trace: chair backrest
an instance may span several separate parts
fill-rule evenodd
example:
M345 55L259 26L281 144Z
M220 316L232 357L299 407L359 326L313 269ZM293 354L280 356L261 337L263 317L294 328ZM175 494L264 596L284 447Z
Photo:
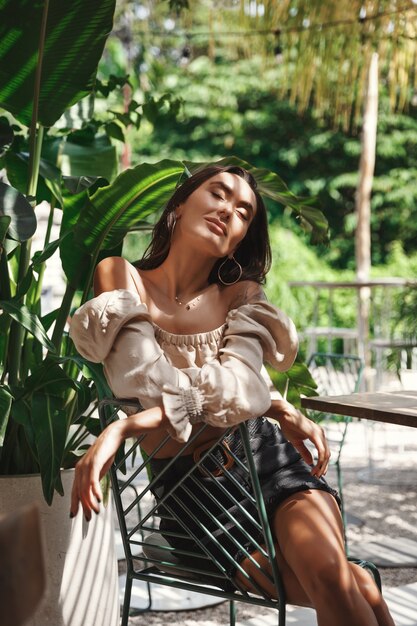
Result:
M142 580L204 593L229 599L234 599L279 609L279 624L285 624L285 596L275 557L275 550L250 444L247 423L239 425L242 453L228 447L227 439L232 429L225 430L221 436L201 447L198 456L187 453L195 441L204 434L208 426L203 423L172 459L160 460L166 445L172 439L164 434L152 454L141 454L141 445L146 435L126 442L124 450L120 450L111 469L113 493L127 562L128 576ZM253 547L268 559L272 573L260 572L277 591L272 598L241 566L241 559L245 557L252 561L255 568L261 569L252 555ZM133 402L121 400L106 399L99 404L99 412L102 427L119 418L122 407ZM245 584L236 583L235 572L239 572ZM247 583L256 593L247 592Z
M362 359L356 356L340 354L324 353L315 352L311 355L307 364L311 374L317 384L317 390L320 395L344 395L357 392L359 389L364 365Z

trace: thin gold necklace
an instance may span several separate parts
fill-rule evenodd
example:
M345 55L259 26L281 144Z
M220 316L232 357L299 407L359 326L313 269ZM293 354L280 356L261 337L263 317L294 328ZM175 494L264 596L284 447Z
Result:
M186 310L190 310L191 308L195 308L198 304L200 300L201 296L202 295L197 296L191 300L189 302L185 303L180 300L179 296L176 295L174 298L175 302L180 306L184 306L185 305Z
M187 302L182 301L182 300L179 295L174 295L174 299L178 306L185 306L186 311L187 310L191 310L193 308L197 307L203 294L207 289L210 285L206 285L202 290L200 294L196 296Z

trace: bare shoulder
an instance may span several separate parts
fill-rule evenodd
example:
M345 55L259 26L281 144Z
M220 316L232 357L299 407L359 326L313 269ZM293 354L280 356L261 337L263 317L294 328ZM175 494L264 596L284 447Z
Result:
M138 293L137 284L134 277L136 272L135 268L125 258L113 256L103 259L96 267L94 277L94 292L96 296L103 292L118 289L127 289Z
M229 301L229 310L252 302L261 301L265 301L266 297L261 285L255 281L248 280L244 281L241 281L227 288L227 294Z

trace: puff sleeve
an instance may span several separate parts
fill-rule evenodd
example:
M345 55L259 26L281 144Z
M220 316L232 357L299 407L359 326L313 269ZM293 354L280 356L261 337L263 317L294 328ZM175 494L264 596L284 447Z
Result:
M182 370L171 366L155 339L153 326L146 305L142 304L138 295L124 288L103 293L82 305L73 315L70 326L70 335L78 352L87 359L93 362L102 362L106 378L112 391L116 397L138 399L144 409L163 405L161 392L163 385L169 383L180 391L190 387L190 378ZM171 418L171 435L184 441L188 439L192 429L188 416L183 413L177 414Z
M224 335L217 359L204 364L201 368L189 368L182 370L171 365L155 339L154 329L146 307L134 293L126 289L103 293L78 309L72 319L70 333L78 351L89 360L103 363L105 375L116 397L138 398L143 407L162 406L171 424L170 434L180 441L186 441L190 436L192 424L203 421L215 426L226 427L265 413L270 407L270 392L261 372L263 361L267 361L275 368L282 371L290 367L296 355L298 343L294 325L287 316L269 303L262 301L246 304L228 313Z

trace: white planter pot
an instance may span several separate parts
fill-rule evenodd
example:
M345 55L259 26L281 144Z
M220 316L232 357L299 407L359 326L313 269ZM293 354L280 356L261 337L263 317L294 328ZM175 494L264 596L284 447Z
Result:
M81 509L73 520L69 518L70 496L74 470L62 471L62 478L65 496L62 497L55 493L52 508L47 505L43 497L40 477L36 475L22 476L0 476L0 513L7 513L19 507L36 501L39 505L43 535L47 589L42 603L27 626L117 626L119 618L118 576L114 542L114 531L111 499L106 507L87 524Z

